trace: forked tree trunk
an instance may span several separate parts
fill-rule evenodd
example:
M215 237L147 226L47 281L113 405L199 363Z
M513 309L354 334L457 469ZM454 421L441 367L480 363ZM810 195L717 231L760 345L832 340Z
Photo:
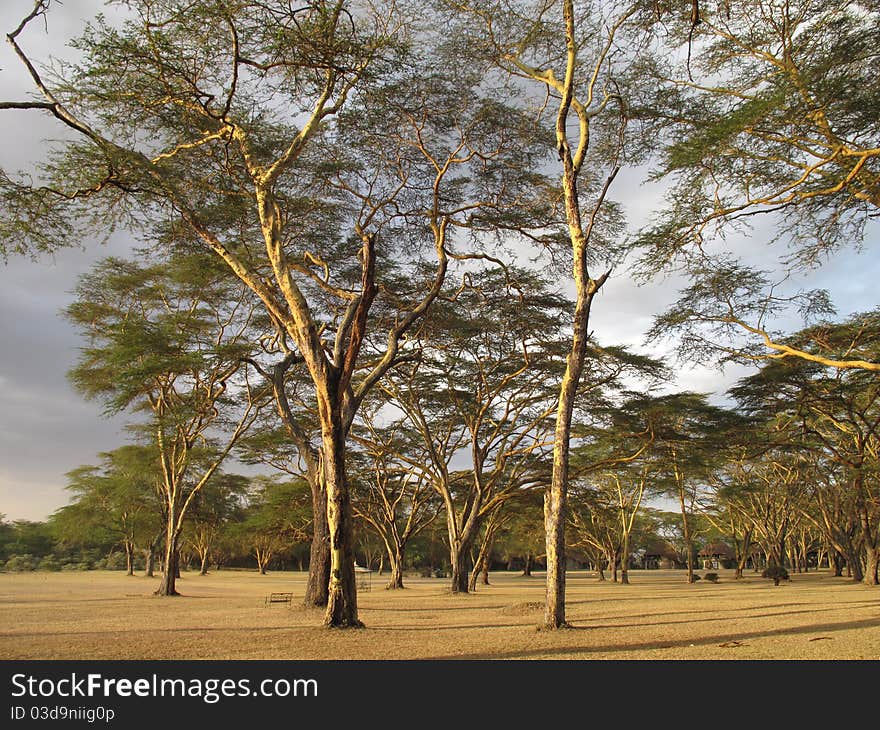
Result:
M489 564L491 561L491 554L494 542L495 528L491 522L487 529L488 533L481 544L479 553L469 583L469 588L472 592L476 590L476 584L479 576L483 585L489 585Z
M208 571L208 551L206 550L201 553L200 559L200 568L199 575L203 576L207 575Z
M621 570L621 584L629 584L628 574L629 552L629 534L627 531L624 535L623 544L621 548L620 568Z
M402 565L403 561L403 547L399 545L393 547L391 552L387 553L390 567L390 579L385 588L389 590L404 589Z
M684 540L686 553L687 577L687 582L691 584L695 583L693 557L693 540L690 528L685 501L684 485L676 463L675 468L680 510L682 522L682 535ZM675 452L672 453L673 459L677 458Z
M737 557L737 565L735 571L735 579L741 579L751 551L751 528L744 533L744 535L740 554Z

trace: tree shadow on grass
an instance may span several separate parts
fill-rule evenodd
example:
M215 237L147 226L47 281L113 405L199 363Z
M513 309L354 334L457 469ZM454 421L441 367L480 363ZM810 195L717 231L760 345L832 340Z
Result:
M583 654L587 658L591 654L646 651L681 648L696 646L709 646L752 638L769 638L775 635L792 636L822 632L822 633L862 628L880 628L880 617L855 621L833 622L794 627L720 634L710 637L694 637L671 640L660 640L648 642L620 643L589 646L571 645L502 652L433 656L429 658L438 660L455 659L523 659L564 655ZM576 625L560 631L559 636L565 636L570 632L576 633L610 627Z

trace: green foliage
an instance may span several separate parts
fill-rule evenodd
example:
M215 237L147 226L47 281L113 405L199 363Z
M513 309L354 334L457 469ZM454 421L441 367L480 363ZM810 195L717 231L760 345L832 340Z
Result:
M28 572L36 570L40 560L34 558L34 556L29 554L13 555L5 562L5 570L8 572Z
M845 0L817 4L806 0L781 4L770 0L750 0L741 3L699 7L704 22L694 26L675 13L664 22L667 33L688 52L659 57L648 67L659 85L653 112L664 132L662 161L656 173L674 177L668 208L642 241L649 246L650 268L663 268L688 244L704 245L718 234L736 228L745 216L758 212L775 212L776 238L788 237L792 248L784 254L790 265L814 265L841 246L859 245L867 218L877 214L880 159L876 152L880 95L872 81L878 62L877 34L880 29L880 17Z

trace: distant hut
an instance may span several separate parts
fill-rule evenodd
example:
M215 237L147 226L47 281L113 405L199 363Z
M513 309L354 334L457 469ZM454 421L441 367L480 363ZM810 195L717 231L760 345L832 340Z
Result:
M642 560L644 569L672 569L676 567L677 554L673 547L667 542L660 540L650 540L645 546Z
M699 551L698 556L702 564L703 569L709 570L729 567L732 562L735 562L735 552L731 547L720 541L707 544Z

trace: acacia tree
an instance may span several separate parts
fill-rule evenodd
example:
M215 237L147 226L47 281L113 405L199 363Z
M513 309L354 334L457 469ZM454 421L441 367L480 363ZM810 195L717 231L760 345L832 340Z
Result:
M877 10L848 0L834 0L821 4L800 0L749 0L735 4L700 2L698 17L671 14L664 25L671 44L687 47L688 53L655 58L655 79L673 112L666 117L668 135L659 174L674 176L673 205L663 222L668 248L679 246L689 236L698 239L714 221L724 225L760 211L781 212L784 226L803 247L797 254L808 262L818 260L824 252L858 239L868 216L875 215L880 202L880 126L875 115L880 99L873 77L879 58L876 44L880 15Z
M249 479L240 475L217 472L197 494L190 509L189 518L185 527L184 538L186 544L192 549L199 561L199 575L207 575L213 551L224 523L234 518L241 508L241 502L249 485Z
M420 64L407 51L410 36L426 47L438 24L404 16L401 5L318 0L298 8L282 1L187 3L141 0L125 3L131 17L117 30L97 20L77 45L85 60L47 81L28 58L20 41L26 26L46 12L48 0L38 0L32 13L8 36L43 100L3 103L6 109L38 109L52 114L76 135L59 162L44 170L48 184L38 187L4 176L8 225L24 246L50 248L62 244L78 212L108 211L174 234L215 253L262 303L277 332L272 350L308 373L319 429L317 482L326 492L330 571L325 625L359 626L351 538L351 509L345 470L345 440L360 402L397 358L401 340L437 296L445 278L455 225L481 226L477 212L498 208L502 198L520 201L523 186L499 181L517 177L535 183L529 165L510 164L505 152L518 138L505 133L518 119L482 81L480 67L445 62ZM405 291L390 291L381 278L381 256L405 248L417 261L425 248L434 256L434 266L410 271ZM378 296L398 305L394 317L370 319ZM523 162L529 155L513 152L513 161ZM135 119L138 135L128 133Z
M127 575L134 575L134 556L138 548L149 542L162 523L160 507L154 487L158 466L154 451L140 446L128 445L100 455L100 466L81 466L69 472L67 489L73 494L72 501L55 512L51 518L53 529L65 539L94 540L99 534L123 548L126 558Z
M386 589L402 589L404 560L407 544L435 520L442 509L429 483L427 473L410 463L402 454L411 452L410 434L402 430L400 421L382 429L376 425L377 414L365 410L359 420L357 440L362 450L362 462L353 481L355 516L366 524L382 541L390 569L390 577Z
M279 553L288 551L298 543L308 543L312 539L308 529L311 519L311 488L303 479L285 481L264 477L257 477L252 480L248 503L241 520L235 527L235 532L242 547L254 556L260 575L265 574L270 561Z
M545 337L559 317L565 301L547 291L546 284L525 271L507 268L467 272L458 291L450 291L444 301L437 303L418 331L419 358L390 372L383 387L391 404L402 412L405 425L417 438L420 450L407 456L412 465L422 470L444 505L452 578L452 593L468 593L469 560L484 520L503 502L547 479L541 463L548 447L548 419L555 407L555 392L547 383L558 369L558 351ZM470 463L464 468L455 468L454 460L465 452Z
M531 577L535 561L543 556L544 541L542 511L542 496L539 489L521 494L508 504L502 505L500 510L487 520L486 529L493 527L491 520L495 518L499 524L493 535L493 545L507 563L507 570L511 570L515 561L522 560L522 577Z
M752 550L752 543L755 530L754 521L743 504L741 487L746 487L752 483L752 471L755 466L748 449L744 447L734 447L728 462L720 468L712 471L709 475L712 491L709 502L702 505L702 513L718 531L733 543L736 563L734 579L741 579Z
M69 373L73 383L85 396L104 400L108 414L128 410L147 414L147 422L134 425L151 443L158 465L157 486L165 522L164 577L156 593L163 595L177 595L175 583L180 536L190 507L260 410L253 399L242 360L246 354L252 308L245 289L228 281L223 271L211 266L201 257L175 256L163 262L144 265L112 258L100 261L93 272L81 278L76 290L76 299L66 310L67 317L89 338L76 367Z
M839 370L800 360L767 364L756 375L743 379L731 392L748 411L765 414L769 412L788 419L794 444L815 453L822 463L833 465L837 479L848 484L848 493L861 549L861 556L848 556L854 578L876 586L880 537L880 512L877 508L876 482L878 431L880 427L880 389L872 373L861 369ZM823 338L839 345L848 338L858 337L876 352L878 330L877 312L856 315L837 325L825 325ZM837 528L838 538L846 531L845 522Z
M655 447L660 455L657 476L670 496L678 502L687 568L687 583L694 583L694 565L695 541L698 530L696 517L714 462L724 459L725 434L738 425L739 419L735 414L710 404L705 395L685 392L656 397L650 409Z
M558 239L565 259L570 264L575 296L571 329L566 331L569 349L559 386L551 477L545 492L545 523L547 570L547 598L544 622L548 628L565 627L565 532L571 432L576 395L588 361L589 318L593 300L607 280L616 257L615 237L619 234L619 220L606 196L623 162L636 161L640 153L627 137L628 122L633 118L627 72L637 68L642 29L655 20L656 6L644 3L609 3L568 0L556 2L524 2L505 0L474 5L450 0L447 4L469 19L476 53L488 58L517 84L524 80L537 84L547 99L535 105L540 122L551 127L560 168L560 215L567 232ZM619 62L628 53L627 64Z
M678 265L694 282L658 322L656 331L685 337L685 350L715 348L717 353L755 359L801 357L835 367L880 370L880 363L859 351L821 347L821 339L808 348L784 341L772 327L774 317L793 307L829 313L823 295L785 294L788 271L816 265L845 246L859 245L869 220L877 217L880 204L880 125L875 112L880 101L873 79L878 61L876 38L880 25L878 9L847 0L817 3L806 0L749 0L738 3L695 2L696 13L689 18L673 13L664 18L665 46L651 66L656 97L650 109L658 126L655 137L662 145L654 176L673 182L666 207L643 235L645 271L651 273ZM716 245L727 233L745 229L760 216L770 217L774 230L767 236L787 244L775 281Z
M594 401L601 399L607 403L603 408L591 408L589 423L577 425L578 442L572 454L573 496L570 522L578 539L576 545L585 550L598 566L598 579L605 581L601 560L605 558L617 583L618 563L622 566L622 583L628 583L628 564L631 557L632 535L646 490L650 492L649 480L658 469L655 456L651 451L655 437L656 404L651 396L625 391L620 404L612 401L623 375L657 381L666 374L662 364L649 358L634 355L621 348L607 348L603 355L595 355L596 359L610 361L614 366L600 382L605 391L593 396Z
M859 522L858 513L847 475L837 468L835 463L818 449L811 449L802 455L804 462L803 469L807 475L804 485L809 497L802 509L803 518L817 529L822 537L828 557L828 566L834 576L839 578L843 573L843 563L845 559L854 577L858 575L859 567L853 571L852 566L859 565L858 548Z

